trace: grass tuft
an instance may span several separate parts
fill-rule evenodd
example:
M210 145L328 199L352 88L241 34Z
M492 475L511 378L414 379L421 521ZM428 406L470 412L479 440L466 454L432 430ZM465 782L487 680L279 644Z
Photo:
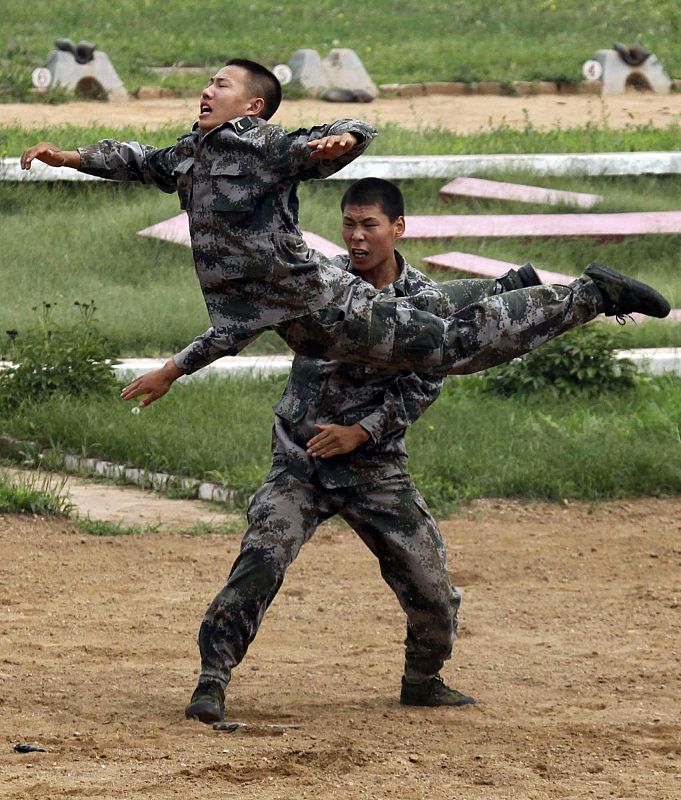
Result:
M57 477L49 473L31 474L24 474L10 473L4 470L0 470L0 513L27 513L48 516L56 516L67 517L72 513L74 507L65 486L67 478Z

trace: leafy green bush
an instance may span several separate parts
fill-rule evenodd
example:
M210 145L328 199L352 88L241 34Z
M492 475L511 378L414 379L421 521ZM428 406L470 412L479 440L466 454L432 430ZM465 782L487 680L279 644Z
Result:
M9 410L28 400L44 400L55 394L77 396L103 392L110 393L117 385L111 367L114 361L111 357L110 347L97 329L94 316L96 309L94 303L75 303L80 318L73 324L57 324L52 304L43 302L41 308L34 308L38 316L38 324L35 330L20 336L17 330L7 330L8 346L3 357L13 364L0 371L0 409Z
M560 395L582 392L597 392L634 386L637 379L637 368L631 360L618 358L615 353L615 338L612 331L599 324L572 330L522 357L491 370L485 377L485 387L494 393L506 396L542 391Z

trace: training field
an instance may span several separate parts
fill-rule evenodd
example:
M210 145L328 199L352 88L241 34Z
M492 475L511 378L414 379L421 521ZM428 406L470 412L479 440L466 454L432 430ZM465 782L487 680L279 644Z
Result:
M118 798L461 798L465 800L508 798L678 798L681 792L680 565L678 502L653 499L597 505L528 505L507 501L480 501L442 524L453 579L464 591L459 648L444 674L454 685L479 697L479 705L462 709L407 709L397 705L404 618L369 553L347 528L324 526L293 566L229 692L228 718L250 726L230 735L182 718L197 670L195 635L203 609L221 583L238 548L239 536L190 536L164 533L106 538L85 536L66 522L0 516L3 559L0 568L1 627L0 676L0 797L16 799L69 797ZM15 742L37 742L48 752L23 755L11 751Z

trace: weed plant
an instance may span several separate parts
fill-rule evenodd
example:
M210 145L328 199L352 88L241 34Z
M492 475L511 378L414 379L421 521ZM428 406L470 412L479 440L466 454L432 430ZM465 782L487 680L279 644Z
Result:
M29 400L44 400L55 394L63 396L81 396L91 394L110 394L117 385L112 370L111 349L96 327L94 303L75 302L80 318L73 324L60 324L54 320L53 304L43 302L40 308L34 307L33 311L37 313L37 325L21 334L15 329L8 329L5 356L11 364L0 371L0 410L7 411Z
M36 474L23 474L13 473L0 469L0 513L27 513L48 516L69 516L74 509L65 486L65 478L56 477L48 473Z

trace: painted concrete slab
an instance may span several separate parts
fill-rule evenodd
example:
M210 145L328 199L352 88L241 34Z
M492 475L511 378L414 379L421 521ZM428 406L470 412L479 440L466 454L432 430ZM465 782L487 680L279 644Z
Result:
M498 278L510 269L517 269L520 265L508 262L456 251L424 258L423 261L431 267L437 269L448 270L483 278ZM543 283L550 284L568 285L577 277L535 268ZM681 321L681 309L672 309L665 321L677 323ZM650 317L633 313L632 318L638 323L650 321ZM602 317L605 322L616 322L615 317Z
M439 156L381 156L363 155L338 172L330 176L327 180L353 180L373 176L392 180L428 177L450 179L454 177L516 171L541 175L576 176L661 174L681 174L681 152L665 152L641 152L538 154L451 155ZM35 161L30 171L21 170L18 157L0 159L0 179L17 181L102 180L67 168L53 168Z
M406 216L405 238L417 239L463 237L490 238L513 237L553 237L576 236L620 237L636 235L665 234L681 234L681 211L664 211L660 212L638 212L595 214L577 214L468 215Z
M173 217L139 231L138 235L169 241L189 247L191 244L187 214L183 212ZM305 241L309 248L317 250L328 258L347 253L347 251L322 237L311 232L303 231Z
M458 177L441 188L440 193L445 198L456 196L462 196L489 199L509 200L527 203L553 205L565 205L587 209L591 208L603 200L601 195L549 189L534 186L467 177Z

